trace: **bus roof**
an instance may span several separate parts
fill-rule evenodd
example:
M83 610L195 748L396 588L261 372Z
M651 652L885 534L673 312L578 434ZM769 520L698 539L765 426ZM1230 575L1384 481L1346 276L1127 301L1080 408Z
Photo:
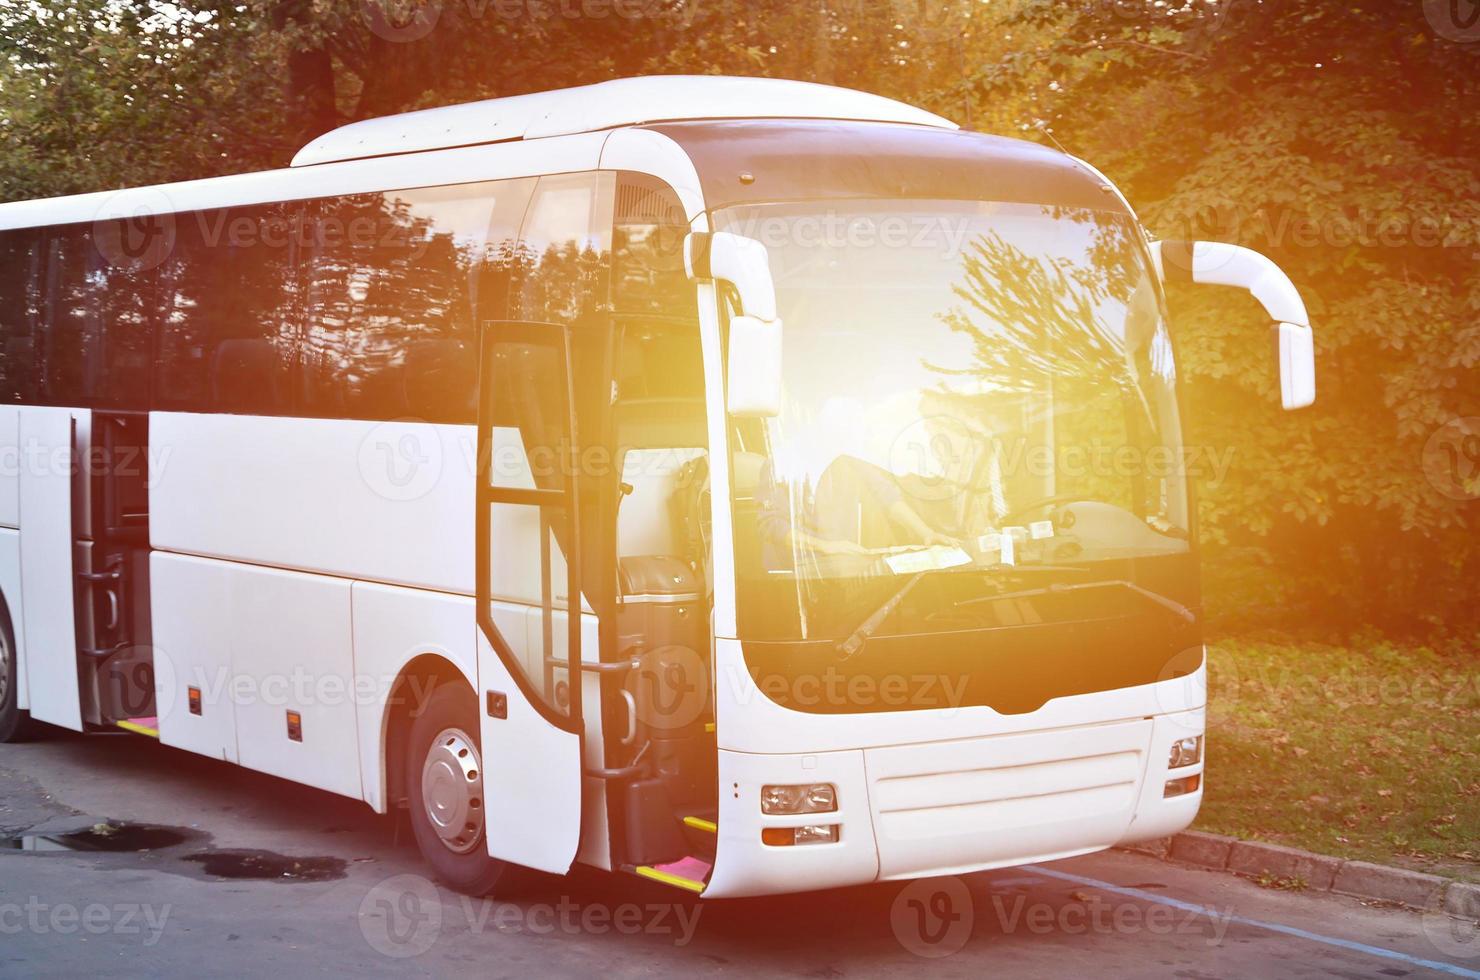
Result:
M895 100L849 89L806 82L766 78L668 75L622 78L589 85L417 111L351 123L320 136L301 149L291 163L294 167L478 144L601 131L627 125L684 120L727 119L821 119L890 122L951 129L958 127L947 119Z

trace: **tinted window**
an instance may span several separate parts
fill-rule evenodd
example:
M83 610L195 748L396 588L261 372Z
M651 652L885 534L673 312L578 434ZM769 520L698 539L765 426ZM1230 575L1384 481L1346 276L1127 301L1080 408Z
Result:
M0 232L0 402L12 404L36 402L36 328L38 313L42 232L36 228Z
M514 241L534 180L511 181L355 195L315 202L311 209L307 305L303 336L303 406L307 414L366 419L411 418L439 422L471 423L474 419L477 378L477 326L480 320L506 317L509 278L518 261Z
M276 415L291 414L295 348L295 245L298 204L278 204L187 213L179 217L175 247L159 268L159 339L155 405L164 410Z
M93 404L109 408L145 409L151 405L151 388L155 353L153 339L159 309L157 264L166 254L172 238L173 215L161 218L121 220L93 226L88 232L99 256L90 277L95 326L100 336L99 358L89 367L86 392ZM148 247L154 241L158 252Z
M48 329L42 333L41 370L42 401L54 405L93 405L103 369L100 293L104 280L103 261L93 245L91 228L73 225L51 229L46 246L45 310Z
M682 207L673 191L654 177L623 173L617 185L615 219L612 246L612 299L614 309L619 312L658 314L692 319L697 330L696 292L685 271L683 259L683 242L690 228Z
M520 319L605 327L609 279L614 176L610 174L578 174L540 178L521 232L519 262L520 275L513 315Z
M60 405L144 409L149 404L152 367L153 277L139 262L117 252L119 223L103 223L6 232L0 276L0 328L3 332L2 390L7 401Z

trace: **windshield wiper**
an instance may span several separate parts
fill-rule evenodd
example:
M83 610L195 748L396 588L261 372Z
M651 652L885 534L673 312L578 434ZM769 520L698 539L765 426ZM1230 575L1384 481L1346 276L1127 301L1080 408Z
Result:
M962 600L954 604L954 608L1004 599L1023 598L1036 595L1053 594L1107 587L1118 587L1132 591L1172 612L1189 624L1196 621L1196 614L1187 606L1170 597L1128 580L1119 579L1113 580L1108 579L1081 583L1058 583L1039 588Z
M847 660L857 653L917 584L923 579L927 572L922 571L916 573L900 588L878 607L845 639L837 645L840 660Z

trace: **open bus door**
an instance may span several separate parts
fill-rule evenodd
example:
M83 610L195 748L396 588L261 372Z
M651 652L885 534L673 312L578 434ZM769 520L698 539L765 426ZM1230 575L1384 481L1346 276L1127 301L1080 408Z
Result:
M477 458L477 600L482 757L488 848L492 857L560 875L568 871L580 846L582 769L580 530L576 474L569 464L576 441L568 328L548 323L497 321L485 324L482 335ZM529 591L529 571L538 555L541 604L536 616L501 598Z

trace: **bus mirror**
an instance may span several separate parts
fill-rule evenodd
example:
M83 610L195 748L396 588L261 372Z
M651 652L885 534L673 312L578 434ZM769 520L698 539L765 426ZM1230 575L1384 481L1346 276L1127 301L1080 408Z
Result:
M1275 325L1277 340L1277 351L1283 408L1288 411L1309 406L1315 401L1315 381L1313 335L1311 328L1281 321Z
M1307 311L1296 287L1279 266L1267 257L1246 247L1225 243L1202 241L1162 241L1152 243L1152 255L1156 270L1164 282L1187 282L1237 287L1249 292L1263 307L1275 325L1283 409L1291 410L1308 406L1315 401L1315 382L1313 336Z
M738 294L742 313L763 321L777 321L775 294L767 250L762 243L754 239L725 232L695 233L686 236L684 252L686 270L690 278L698 280L719 280L729 283Z
M706 233L697 232L687 235L684 251L686 271L691 279L724 281L735 289L741 311L729 320L727 411L734 417L766 418L780 415L782 392L782 323L777 314L775 293L766 246L754 239L726 232Z
M731 416L754 418L774 417L780 414L782 395L782 323L778 320L768 322L748 315L737 315L730 320L729 331L727 394L727 410Z

